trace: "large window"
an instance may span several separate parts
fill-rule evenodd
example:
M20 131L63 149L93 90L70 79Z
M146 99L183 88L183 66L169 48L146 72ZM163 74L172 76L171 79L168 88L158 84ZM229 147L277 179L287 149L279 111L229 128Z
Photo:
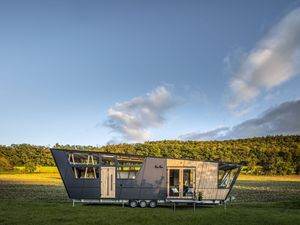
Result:
M132 157L122 156L118 156L117 161L118 165L117 166L117 179L135 179L137 176L142 166L143 162L143 158L139 157Z
M102 162L102 166L115 166L116 161L116 157L112 155L101 155Z
M95 179L99 178L99 167L97 166L99 163L99 158L98 154L94 153L85 153L69 152L67 156L68 156L68 160L72 167L73 174L76 179Z
M94 153L84 152L86 153L73 152L69 151L71 152L67 153L68 160L72 167L72 170L76 179L95 179L99 178L99 171L100 167L116 167L117 173L117 179L135 179L142 166L144 158L139 156L127 156L113 155L102 153Z
M239 172L238 168L227 168L223 169L220 169L219 172L219 177L218 184L219 188L229 188L231 185L234 179L238 174Z
M99 168L97 167L72 167L73 172L76 179L95 179L99 178Z
M117 179L135 179L139 170L140 170L140 167L118 167L117 170Z
M85 153L74 153L70 152L72 153L68 153L68 159L71 164L90 164L95 165L99 164L99 158L97 154Z

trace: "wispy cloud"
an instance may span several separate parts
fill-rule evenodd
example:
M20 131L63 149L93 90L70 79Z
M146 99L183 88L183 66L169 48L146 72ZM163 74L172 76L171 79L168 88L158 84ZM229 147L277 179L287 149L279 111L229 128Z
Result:
M300 122L299 118L300 112L300 99L295 101L290 101L283 103L276 107L271 108L263 113L260 117L248 120L245 121L231 128L227 127L218 128L207 132L202 132L196 133L196 132L181 136L180 139L189 140L216 140L233 139L253 137L259 136L274 135L279 135L300 134Z
M107 127L111 128L112 132L120 135L116 138L119 140L126 141L134 141L141 142L149 139L150 135L149 128L157 128L163 125L165 120L164 115L168 110L177 104L169 89L164 86L159 86L151 92L146 94L145 96L137 97L127 101L121 103L117 103L112 107L108 110L108 114L109 118L105 123Z
M232 92L232 96L230 99L229 107L233 110L238 110L243 104L248 103L260 95L262 91L271 89L290 79L294 76L300 73L300 8L297 8L285 16L278 24L274 26L264 38L262 38L246 57L243 57L234 73L234 77L229 84ZM225 57L225 63L227 63L228 59Z
M228 132L229 128L227 127L221 127L209 131L203 132L193 132L180 136L179 139L186 140L200 140L204 141L209 140L217 140L223 137L224 136L224 132Z

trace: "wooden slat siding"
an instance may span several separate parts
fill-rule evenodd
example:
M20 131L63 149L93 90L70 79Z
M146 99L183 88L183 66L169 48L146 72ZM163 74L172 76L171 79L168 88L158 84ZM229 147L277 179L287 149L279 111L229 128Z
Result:
M216 198L216 194L217 196L218 189L214 188L209 188L205 189L198 189L199 192L202 192L202 199L205 200L215 200Z
M211 189L205 189L206 197L206 199L211 199Z
M201 189L206 187L207 179L207 171L208 167L207 169L208 166L206 162L203 162L203 166L202 170L200 174L198 174L198 178L199 177L201 182L199 184L198 188Z
M203 168L203 170L200 177L201 181L199 188L217 188L217 182L218 168L218 164L216 163L205 162Z
M218 190L219 189L210 189L210 199L216 199L217 194Z
M209 169L210 169L209 164L210 163L205 162L205 173L204 173L201 175L205 177L204 178L203 182L201 182L203 188L208 188Z
M210 188L210 171L211 167L210 169L210 164L206 162L205 164L206 164L205 178L205 182L203 183L203 187L206 188Z
M218 189L212 188L208 188L206 189L198 189L198 191L202 192L202 198L205 200L224 200L229 190L227 189Z
M207 199L212 199L212 191L213 193L212 189L206 189L206 194L207 198L206 196Z
M208 199L208 189L199 189L198 191L202 193L202 199Z
M202 178L201 174L203 173L204 163L202 162L198 162L198 164L196 170L197 171L196 174L196 183L197 181L196 189L194 189L198 192L199 192L198 190L201 186Z
M218 190L217 194L216 199L221 200L225 199L227 194L229 190L227 189L218 189Z
M209 192L208 197L210 199L214 199L216 198L218 189L217 190L218 185L217 181L218 171L218 164L214 163L210 163L209 165L209 169L207 183L206 188L212 188L208 190L210 191Z
M214 163L210 165L211 167L210 173L211 171L210 178L210 184L212 188L217 188L218 186L218 164L216 163Z

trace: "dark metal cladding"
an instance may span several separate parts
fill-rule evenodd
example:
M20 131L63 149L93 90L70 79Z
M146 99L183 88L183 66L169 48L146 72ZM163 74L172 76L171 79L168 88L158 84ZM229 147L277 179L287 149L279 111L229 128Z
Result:
M100 179L75 179L72 169L68 160L66 151L58 150L51 149L52 154L62 179L65 187L67 191L69 198L74 199L98 199L100 195Z
M117 199L143 199L147 200L152 199L154 200L159 199L165 199L167 194L166 191L167 190L166 183L166 159L158 158L151 158L147 157L144 161L143 165L137 176L135 180L119 179L117 181L117 188L116 186L117 194Z

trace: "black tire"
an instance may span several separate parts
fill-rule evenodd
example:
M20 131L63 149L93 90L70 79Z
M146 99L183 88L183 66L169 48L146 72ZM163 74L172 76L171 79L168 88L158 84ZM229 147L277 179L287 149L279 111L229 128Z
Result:
M149 206L150 208L154 208L157 207L157 201L152 200L151 202L150 200Z
M132 208L133 208L137 207L138 203L136 202L138 201L132 200L129 202L129 206Z
M142 200L142 201L139 202L140 207L143 208L147 207L147 202Z

